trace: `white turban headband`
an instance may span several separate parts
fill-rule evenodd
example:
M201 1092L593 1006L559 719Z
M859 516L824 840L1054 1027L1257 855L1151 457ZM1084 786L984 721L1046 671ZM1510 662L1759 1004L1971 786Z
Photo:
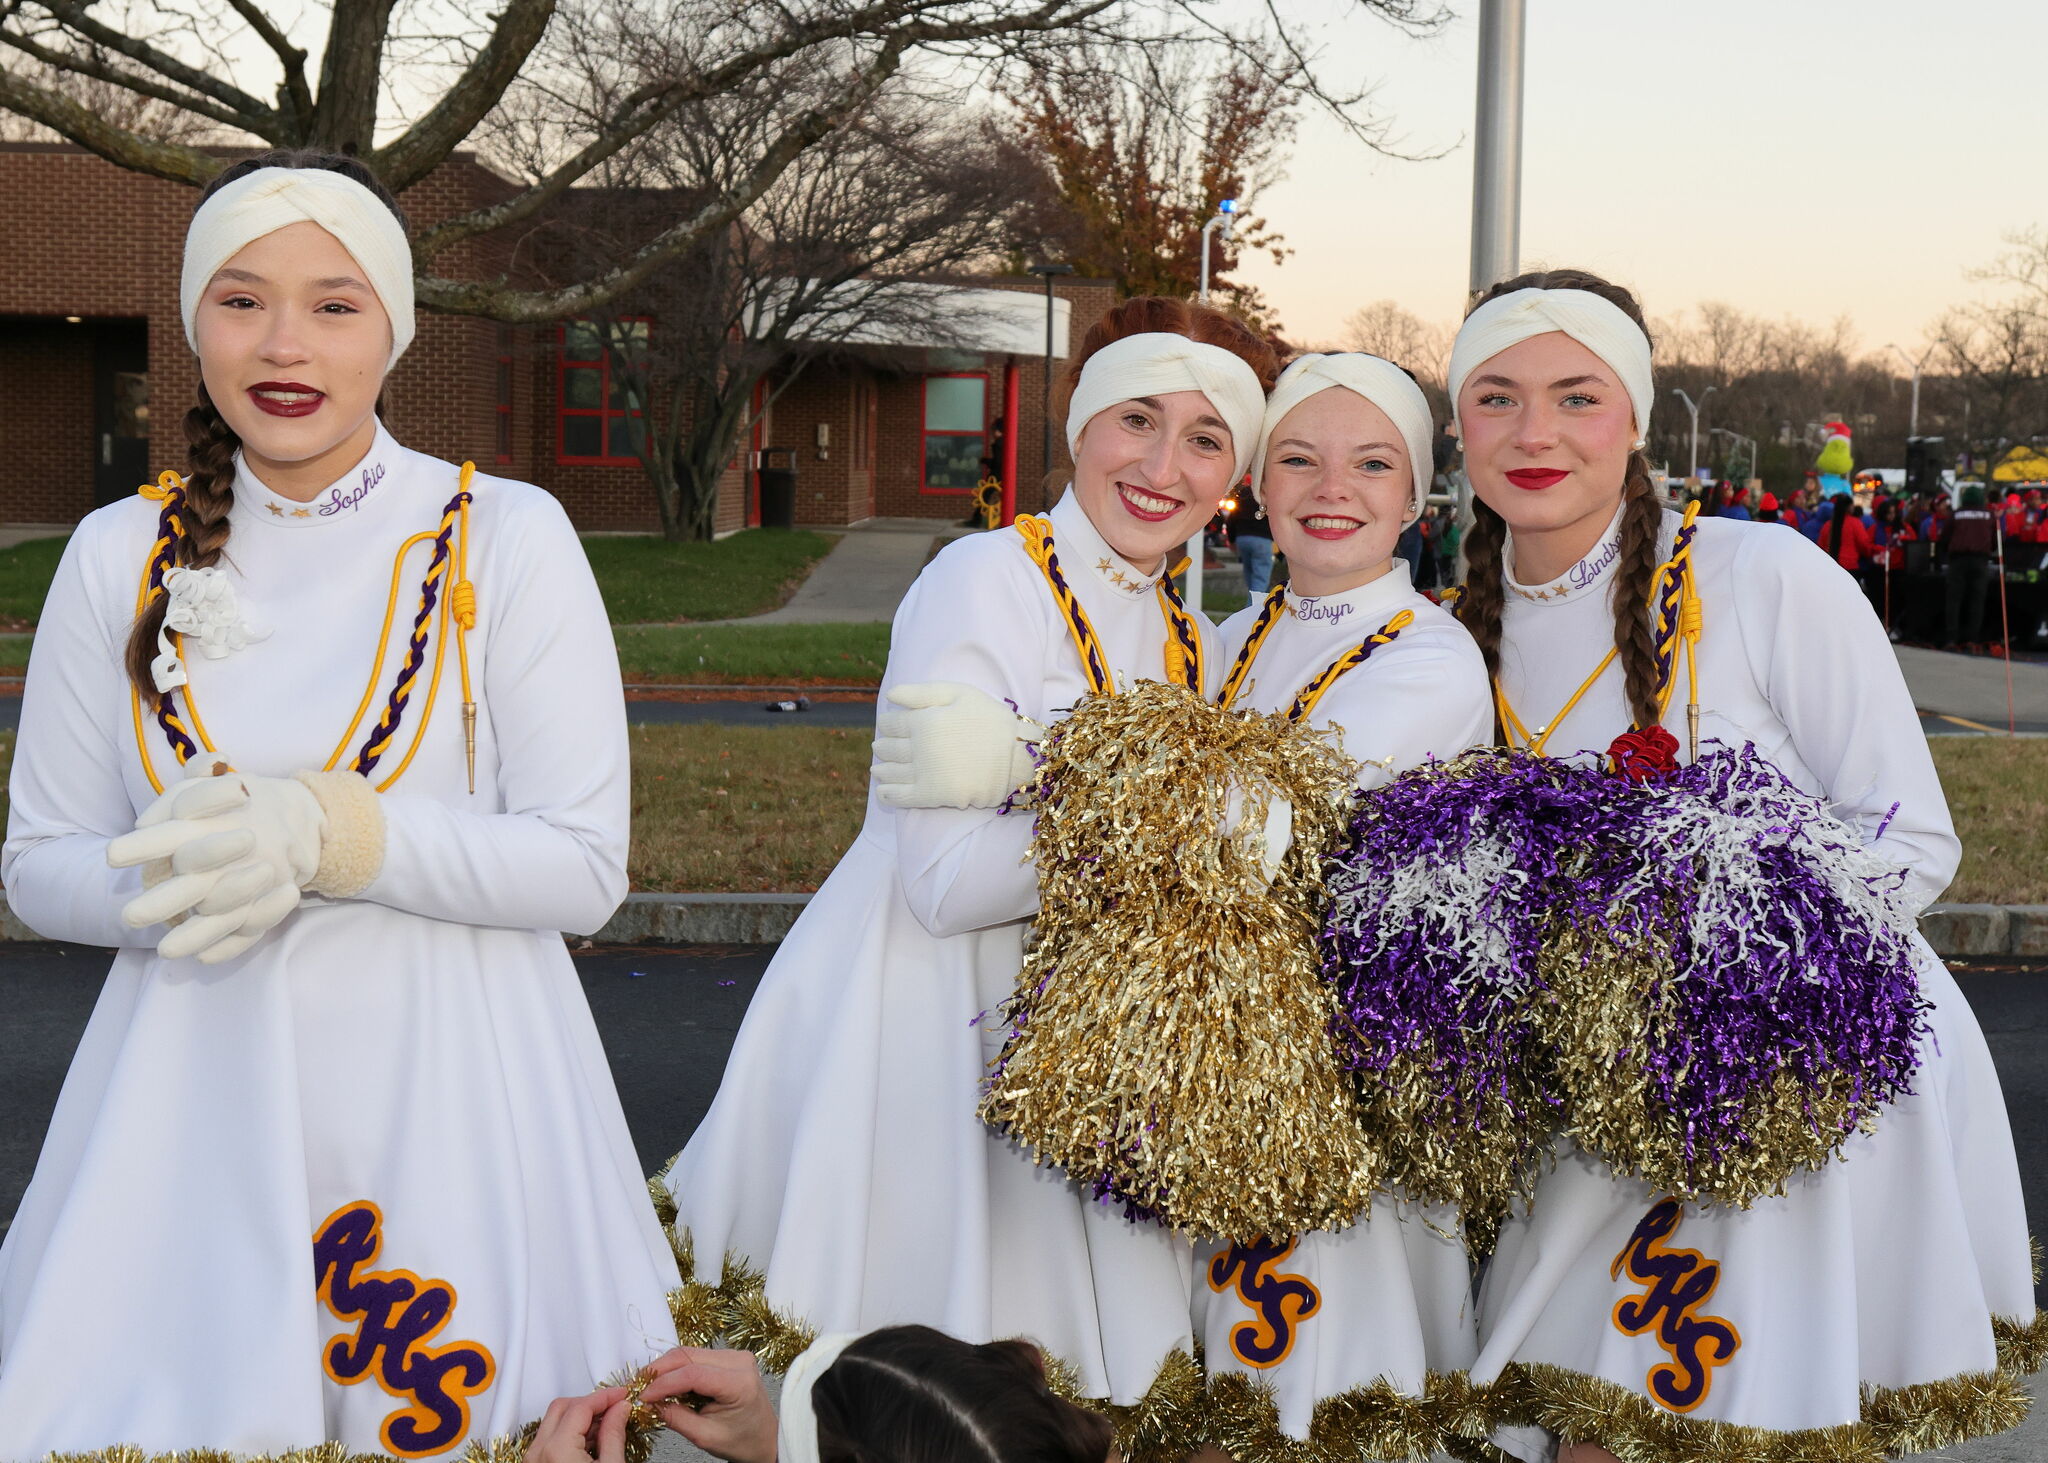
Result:
M1173 333L1151 332L1125 337L1100 348L1084 362L1069 408L1066 433L1070 453L1075 453L1082 428L1096 415L1122 401L1180 391L1199 391L1206 397L1230 429L1236 464L1233 484L1241 479L1255 456L1266 396L1254 369L1235 353Z
M860 1333L831 1333L821 1336L792 1362L786 1371L780 1398L777 1463L820 1463L817 1423L811 1395L815 1383L851 1344L860 1338Z
M1262 482L1269 442L1285 416L1295 407L1324 390L1343 387L1384 411L1400 434L1412 468L1411 514L1418 517L1425 507L1434 464L1434 421L1425 394L1407 373L1387 360L1364 353L1307 354L1294 361L1280 376L1269 399L1252 471L1253 494L1263 503Z
M221 187L202 203L191 220L186 241L181 282L181 306L187 342L196 353L196 314L205 289L218 270L249 243L295 223L311 221L335 237L357 263L388 315L393 339L386 370L396 363L415 335L415 310L411 251L404 230L392 212L369 188L330 170L269 167L253 171Z
M1647 434L1654 397L1649 341L1643 330L1623 310L1605 298L1585 290L1528 288L1499 296L1479 306L1464 321L1457 334L1450 362L1448 383L1454 419L1463 383L1481 364L1523 340L1559 331L1583 345L1617 373L1633 404L1638 447Z

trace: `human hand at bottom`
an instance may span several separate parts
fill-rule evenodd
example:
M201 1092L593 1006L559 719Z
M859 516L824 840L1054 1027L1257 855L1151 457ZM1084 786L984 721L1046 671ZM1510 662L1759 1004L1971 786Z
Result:
M679 1347L654 1360L649 1369L654 1375L641 1394L644 1403L654 1406L665 1425L696 1446L731 1463L776 1463L778 1452L778 1420L754 1355L748 1351Z
M627 1425L632 1404L628 1387L606 1387L583 1396L559 1398L549 1406L524 1454L524 1463L624 1463Z

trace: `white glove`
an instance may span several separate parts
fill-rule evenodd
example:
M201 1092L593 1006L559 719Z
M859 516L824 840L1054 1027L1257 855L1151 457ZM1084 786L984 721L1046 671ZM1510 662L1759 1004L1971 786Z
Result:
M1261 825L1255 830L1245 822L1244 813L1246 798L1242 787L1232 785L1227 798L1222 830L1223 836L1237 841L1248 858L1253 853L1256 838L1256 850L1262 873L1262 887L1272 884L1292 843L1293 820L1291 803L1277 796L1269 796Z
M936 682L895 686L887 700L900 709L879 712L870 775L880 801L898 808L984 808L1002 805L1016 788L1035 777L1036 764L1026 742L1042 734L1042 729L977 688L960 683Z
M204 758L187 765L186 779L168 790L138 817L136 830L109 843L106 860L114 868L142 865L145 891L122 908L122 918L132 928L171 923L157 950L166 958L196 957L204 963L217 963L241 954L293 911L319 866L325 818L320 801L301 781L221 771L217 759Z

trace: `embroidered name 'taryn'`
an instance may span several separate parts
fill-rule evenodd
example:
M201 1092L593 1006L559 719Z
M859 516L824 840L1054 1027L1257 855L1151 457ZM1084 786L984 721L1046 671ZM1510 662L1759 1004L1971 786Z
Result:
M318 508L321 516L330 516L345 510L353 512L386 477L386 467L381 461L363 466L358 485L346 491L338 486L330 490L329 498Z
M1297 597L1291 609L1297 621L1310 622L1325 619L1334 625L1354 611L1354 606L1346 602L1325 603L1317 599Z

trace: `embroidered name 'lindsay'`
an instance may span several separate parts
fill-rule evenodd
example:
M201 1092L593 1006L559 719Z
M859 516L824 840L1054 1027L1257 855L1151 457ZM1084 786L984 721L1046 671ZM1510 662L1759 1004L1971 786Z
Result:
M345 493L338 487L331 490L328 500L319 508L320 516L331 516L342 511L354 511L381 482L386 475L387 469L381 461L367 466L361 472L359 484Z
M1232 1353L1247 1366L1263 1369L1278 1365L1291 1351L1302 1323L1320 1310L1320 1292L1306 1277L1281 1272L1278 1267L1295 1251L1294 1239L1280 1245L1264 1240L1250 1246L1235 1244L1211 1260L1207 1284L1216 1294L1234 1288L1239 1299L1254 1313L1255 1318L1232 1327L1229 1340Z
M1581 588L1593 581L1618 559L1620 554L1620 543L1618 539L1606 545L1597 555L1589 556L1575 564L1569 572L1568 577L1573 588Z
M1719 1283L1721 1266L1695 1251L1667 1248L1664 1243L1677 1229L1684 1215L1681 1204L1668 1198L1652 1207L1614 1260L1610 1273L1618 1278L1623 1271L1646 1289L1617 1303L1612 1314L1615 1326L1632 1337L1655 1329L1657 1342L1671 1359L1650 1369L1646 1379L1651 1398L1674 1412L1691 1412L1707 1399L1714 1369L1730 1362L1742 1343L1734 1324L1720 1317L1698 1314Z
M323 1368L330 1379L346 1387L372 1378L387 1394L410 1403L387 1417L379 1433L385 1446L396 1456L421 1459L445 1452L464 1439L470 1424L470 1399L491 1387L496 1365L489 1351L478 1343L458 1341L435 1347L427 1344L451 1319L458 1298L447 1281L425 1279L407 1270L371 1271L382 1244L382 1212L369 1201L357 1201L333 1212L316 1231L313 1247L318 1298L338 1320L357 1322L354 1334L337 1338L323 1351Z

